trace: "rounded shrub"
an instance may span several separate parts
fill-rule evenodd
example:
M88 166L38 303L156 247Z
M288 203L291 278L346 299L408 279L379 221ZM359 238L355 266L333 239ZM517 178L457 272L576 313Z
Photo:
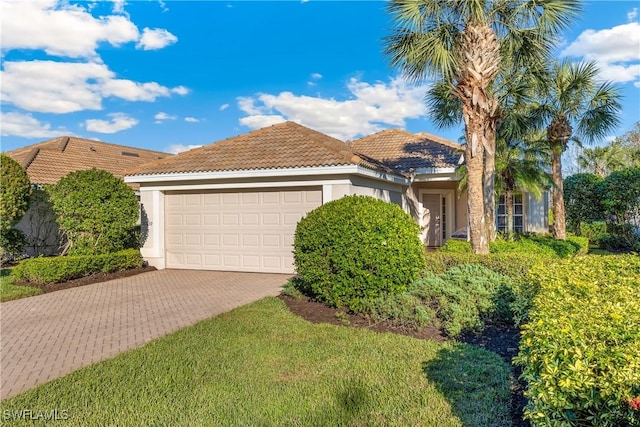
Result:
M298 284L302 292L334 307L345 307L354 312L360 312L372 301L384 295L396 295L404 291L410 283L417 279L425 264L422 244L419 238L420 229L412 217L396 205L366 196L349 196L328 203L312 211L298 223L294 243L294 257L299 280Z
M135 231L139 213L139 204L134 191L121 179L106 171L95 169L75 171L62 178L57 184L47 188L56 218L60 228L70 243L68 255L94 255L108 253L139 246L138 242L132 242L132 235Z

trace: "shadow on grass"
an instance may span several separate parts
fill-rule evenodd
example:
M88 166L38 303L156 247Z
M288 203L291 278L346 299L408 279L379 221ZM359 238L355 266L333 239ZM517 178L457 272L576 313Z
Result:
M10 268L6 268L2 267L4 268L0 269L0 278L8 277L11 273L12 269Z
M510 397L511 371L509 365L503 361L494 353L468 345L460 343L456 343L450 346L443 347L438 353L436 358L423 364L423 369L427 377L438 389L449 402L453 412L460 420L464 426L511 426L510 405Z

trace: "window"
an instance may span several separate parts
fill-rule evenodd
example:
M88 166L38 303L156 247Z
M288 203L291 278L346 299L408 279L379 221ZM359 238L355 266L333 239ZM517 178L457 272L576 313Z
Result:
M524 217L523 194L514 194L513 199L513 231L517 233L522 233L525 231L524 226ZM505 198L503 194L499 199L497 207L496 222L496 227L498 232L506 232L507 228L507 220Z

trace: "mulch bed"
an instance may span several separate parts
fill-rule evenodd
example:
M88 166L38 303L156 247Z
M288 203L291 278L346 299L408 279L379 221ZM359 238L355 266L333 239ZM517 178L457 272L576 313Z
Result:
M16 281L13 285L20 286L26 286L41 289L45 293L82 286L120 278L128 277L142 273L156 270L156 268L151 266L145 266L147 267L136 268L110 273L98 273L91 275L58 283L44 284L42 285L30 282L22 281Z
M328 323L342 326L367 328L377 332L390 332L409 336L420 339L428 339L440 342L451 340L441 330L432 326L425 327L420 331L398 327L387 322L374 322L366 316L359 314L351 314L341 310L335 309L306 297L297 298L282 295L278 296L287 306L291 312L313 323ZM459 337L459 341L483 348L496 353L512 367L514 377L518 378L521 373L521 369L512 365L511 361L518 351L520 336L518 328L504 325L487 325L480 334L467 333ZM512 385L511 396L511 405L512 427L530 427L530 422L522 420L523 409L526 404L526 399L523 394L525 386L521 380Z

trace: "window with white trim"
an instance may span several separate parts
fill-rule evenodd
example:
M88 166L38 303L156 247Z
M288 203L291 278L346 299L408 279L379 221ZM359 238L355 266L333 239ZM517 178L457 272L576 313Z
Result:
M524 213L523 194L513 194L513 231L517 233L524 233ZM498 232L507 232L507 221L505 197L501 195L498 201L496 219L496 228Z

